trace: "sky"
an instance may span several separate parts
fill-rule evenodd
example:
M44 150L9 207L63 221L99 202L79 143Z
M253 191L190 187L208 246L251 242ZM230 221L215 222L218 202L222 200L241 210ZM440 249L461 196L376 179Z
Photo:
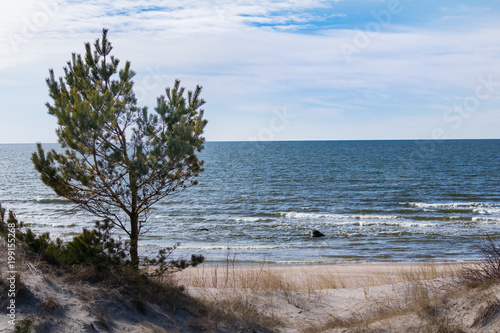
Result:
M207 141L340 140L419 139L483 139L500 138L500 0L441 0L337 0L333 1L311 0L231 0L206 1L202 0L164 1L127 0L111 1L40 0L2 1L0 16L0 143L56 142L57 119L47 113L45 103L50 101L45 80L51 67L59 77L72 53L84 53L84 42L93 42L100 37L103 28L109 29L108 37L114 48L112 53L124 64L127 59L136 73L134 89L140 106L147 106L152 113L157 99L177 78L189 91L203 85L205 117L209 121L204 133Z

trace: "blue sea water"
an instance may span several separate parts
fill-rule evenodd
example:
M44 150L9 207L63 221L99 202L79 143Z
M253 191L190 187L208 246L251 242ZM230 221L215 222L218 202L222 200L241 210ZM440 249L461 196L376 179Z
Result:
M475 260L479 258L478 244L485 233L500 238L500 140L458 140L430 141L215 142L208 142L201 156L205 161L205 170L198 179L200 184L168 198L154 206L147 224L148 232L141 237L140 250L141 254L151 254L161 247L182 243L174 255L187 256L193 253L204 254L208 261L221 262L229 257L244 263L266 262L279 263L331 263L361 261L446 261ZM0 201L31 228L40 232L50 231L51 236L69 239L84 227L92 227L95 218L56 195L42 183L30 160L36 145L0 145ZM307 232L312 229L320 230L327 237L310 239Z

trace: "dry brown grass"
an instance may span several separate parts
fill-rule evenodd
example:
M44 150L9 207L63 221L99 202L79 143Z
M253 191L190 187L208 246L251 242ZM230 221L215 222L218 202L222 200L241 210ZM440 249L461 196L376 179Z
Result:
M365 312L357 311L354 309L348 317L342 317L331 315L325 322L304 328L303 332L319 333L335 329L347 329L347 332L392 332L396 331L415 332L462 332L454 327L452 323L446 321L446 317L441 314L440 309L443 304L441 297L447 293L451 289L436 291L437 286L422 280L407 281L403 283L403 288L397 293L378 298L374 298L366 297L367 306L370 310ZM397 286L393 284L393 289Z
M490 235L486 235L479 247L483 257L483 260L474 263L464 268L461 273L463 283L468 287L475 287L487 285L500 282L500 243L495 242Z
M53 297L47 297L41 304L41 311L45 314L55 314L61 307Z
M257 291L279 291L285 289L300 292L316 292L329 289L361 288L417 281L425 281L439 279L455 279L462 266L455 264L448 264L424 263L426 264L404 265L395 269L384 269L381 265L376 274L364 274L357 276L336 271L335 266L324 266L325 269L308 271L308 266L304 265L300 270L288 271L287 266L269 266L265 265L255 266L206 266L181 272L180 279L188 288L242 289ZM361 269L363 264L360 264Z
M500 311L500 300L495 296L491 296L485 299L485 303L480 310L472 326L483 326L490 322Z
M371 303L369 312L362 313L353 311L350 317L346 318L332 315L325 323L308 327L303 332L324 332L330 330L343 328L348 332L418 332L430 333L436 332L451 333L474 332L498 332L500 325L500 286L489 282L464 288L462 271L471 269L475 264L466 265L452 265L443 272L442 268L438 271L431 265L409 269L399 270L398 274L391 276L390 281L400 281L392 285L395 290L399 289L397 293L389 294L386 298L366 299Z
M207 303L207 306L219 309L221 315L235 315L240 318L249 318L269 329L276 329L288 321L282 317L277 309L283 301L300 310L308 311L312 299L319 299L333 290L352 288L365 288L365 300L369 305L370 311L364 312L353 308L349 317L332 315L326 316L327 320L320 324L303 325L304 332L320 332L335 328L365 328L378 321L414 312L422 316L426 315L432 320L432 301L451 286L462 266L454 264L436 264L432 263L409 265L403 265L396 269L386 269L382 266L376 268L377 273L355 276L348 275L332 266L326 266L322 269L308 271L308 266L304 266L302 270L288 271L287 267L267 266L238 267L230 263L223 266L205 266L183 272L181 279L191 294ZM385 297L370 297L370 288L391 285L393 292Z

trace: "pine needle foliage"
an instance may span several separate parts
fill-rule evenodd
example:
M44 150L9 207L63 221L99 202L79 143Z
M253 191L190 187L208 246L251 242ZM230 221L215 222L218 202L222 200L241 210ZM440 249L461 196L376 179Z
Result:
M47 103L48 113L56 117L58 124L57 134L64 153L52 149L46 153L40 144L32 156L32 160L44 183L49 186L60 196L64 197L97 216L109 221L126 232L130 239L130 259L136 268L139 262L138 251L138 240L148 219L148 212L153 205L174 192L196 184L195 178L202 171L203 161L196 156L204 147L203 131L207 121L203 119L202 105L206 102L199 97L202 89L199 85L195 90L186 92L177 79L172 88L166 88L166 94L159 97L153 113L148 112L148 107L139 107L133 90L133 73L127 60L123 68L119 69L119 60L110 54L112 47L107 37L107 30L103 29L102 38L95 41L93 49L89 43L85 44L85 56L74 54L64 69L64 77L56 79L52 68L47 83L52 103Z

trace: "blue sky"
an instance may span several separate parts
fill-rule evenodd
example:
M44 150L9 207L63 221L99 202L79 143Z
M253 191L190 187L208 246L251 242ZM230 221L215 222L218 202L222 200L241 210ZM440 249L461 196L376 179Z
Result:
M108 28L115 56L123 62L129 59L136 73L135 86L139 104L149 106L152 112L157 97L178 78L188 90L199 84L204 87L205 115L209 121L205 137L210 141L285 140L360 140L373 139L500 138L500 1L363 0L213 1L157 1L131 0L110 1L29 0L2 4L0 19L0 143L56 142L56 119L47 114L44 104L49 100L45 80L51 67L59 76L72 52L83 53L83 44L99 37L103 27Z

